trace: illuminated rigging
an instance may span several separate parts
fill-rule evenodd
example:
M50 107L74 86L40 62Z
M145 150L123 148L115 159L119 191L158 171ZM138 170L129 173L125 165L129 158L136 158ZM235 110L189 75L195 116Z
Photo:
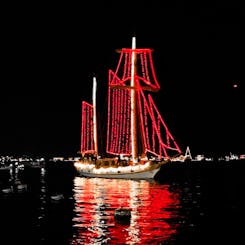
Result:
M149 154L159 158L168 158L172 155L182 153L174 139L153 100L152 93L157 92L160 88L158 81L157 81L152 58L152 49L140 49L136 48L136 38L133 36L131 48L123 48L120 52L119 61L115 71L109 70L108 93L108 113L107 122L106 151L108 154L117 156L121 155L131 157L133 164L137 162L138 157L144 157ZM97 142L97 126L95 98L93 97L93 104L83 103L82 118L82 134L81 153L98 153ZM95 77L94 79L94 86L96 86ZM96 93L94 89L93 96L95 96ZM90 139L93 143L89 144Z

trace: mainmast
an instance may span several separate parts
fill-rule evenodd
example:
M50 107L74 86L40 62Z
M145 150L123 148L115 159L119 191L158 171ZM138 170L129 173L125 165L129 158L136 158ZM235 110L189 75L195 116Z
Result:
M136 163L137 161L137 140L136 121L136 95L135 80L136 56L135 58L136 41L136 37L133 37L132 40L132 46L131 65L131 83L130 81L131 92L130 90L131 100L130 110L131 116L131 135L132 153L132 157L133 163Z
M99 154L98 153L98 149L97 136L97 124L96 107L96 94L97 84L96 79L97 78L93 77L93 89L92 93L93 107L93 131L94 141L94 145L95 155Z

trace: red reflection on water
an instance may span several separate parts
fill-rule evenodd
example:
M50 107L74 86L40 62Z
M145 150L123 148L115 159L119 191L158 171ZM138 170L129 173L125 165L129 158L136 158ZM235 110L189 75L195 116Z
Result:
M175 234L178 224L174 224L169 220L176 217L179 204L179 199L178 194L171 193L167 185L162 185L144 180L139 181L110 179L86 178L78 178L75 179L76 218L75 216L73 221L77 231L71 244L98 244L102 243L113 244L145 244L147 243L154 244L171 239L172 235ZM124 224L117 222L114 218L114 210L119 207L125 207L131 209L131 217L130 222Z

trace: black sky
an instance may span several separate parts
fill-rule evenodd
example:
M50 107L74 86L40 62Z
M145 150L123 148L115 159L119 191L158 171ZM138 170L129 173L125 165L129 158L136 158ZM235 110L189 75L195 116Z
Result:
M103 95L106 90L108 70L116 68L119 56L114 50L130 46L132 35L136 33L137 47L154 49L153 59L157 76L161 89L156 102L171 132L183 150L189 145L193 154L227 154L231 151L240 154L244 153L244 56L244 47L245 39L243 22L244 10L237 5L231 7L197 8L193 10L187 6L177 3L174 8L162 8L152 6L131 11L127 8L116 9L103 8L95 10L91 8L76 10L36 13L6 15L3 19L2 28L1 62L2 60L0 108L1 117L0 138L0 154L20 155L22 154L75 156L80 146L81 100L91 100L92 76L97 75L98 86Z

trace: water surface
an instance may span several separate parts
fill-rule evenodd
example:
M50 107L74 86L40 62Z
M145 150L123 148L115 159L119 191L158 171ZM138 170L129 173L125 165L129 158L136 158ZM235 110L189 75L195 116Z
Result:
M243 233L244 222L243 218L244 212L243 191L244 183L244 165L230 165L214 167L210 165L198 166L191 165L189 170L187 167L174 168L170 171L166 170L158 177L157 181L89 178L80 177L68 174L67 170L41 171L20 176L20 181L27 185L26 189L16 189L11 193L0 193L0 199L1 235L0 240L1 244L36 245L57 244L61 245L90 244L212 244L221 244L225 241L231 244L241 244L244 239ZM114 217L114 211L120 207L128 208L131 212L131 219L127 222L117 221ZM63 194L64 198L60 200L52 200L52 195ZM166 178L168 174L172 178Z

